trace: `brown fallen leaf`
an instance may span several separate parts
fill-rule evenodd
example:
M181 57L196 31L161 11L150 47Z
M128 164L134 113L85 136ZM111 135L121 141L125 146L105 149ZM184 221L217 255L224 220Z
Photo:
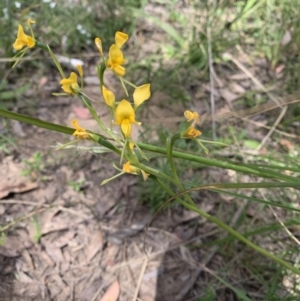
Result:
M119 282L116 280L108 289L105 294L104 294L100 300L101 301L117 301L118 298L120 293L120 289Z
M1 199L7 196L11 193L20 193L29 191L37 188L38 186L38 184L37 183L27 182L23 181L25 182L21 182L15 185L10 185L6 183L2 184L0 184L0 199Z
M33 183L28 180L21 175L21 171L25 169L25 165L24 162L15 162L13 156L6 156L0 163L0 199L5 197L11 193L20 193L28 191L34 189L38 187L38 183Z
M99 251L102 250L103 244L103 238L102 234L99 230L92 233L90 235L90 239L88 244L85 248L85 252L87 260L87 262L90 262Z

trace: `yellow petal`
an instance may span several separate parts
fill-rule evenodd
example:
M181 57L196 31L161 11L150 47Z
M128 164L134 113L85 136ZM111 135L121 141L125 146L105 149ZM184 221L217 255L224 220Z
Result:
M115 124L120 125L123 133L126 138L130 137L131 133L132 123L140 124L135 120L135 114L134 110L132 106L128 101L123 99L119 104L116 109L115 112Z
M24 32L23 28L20 24L18 27L18 30L17 37L13 46L15 50L19 50L23 48L25 46L29 47L28 43L29 44L32 45L32 41L33 39L31 37L30 43L29 43L28 38L28 37Z
M130 120L130 122L135 123L136 123L135 118L135 114L134 110L132 106L128 101L123 99L119 104L116 109L115 114L115 124L120 125L122 124L123 120Z
M95 43L97 48L101 54L102 56L103 54L102 43L101 39L97 37L96 39L95 37Z
M79 126L77 119L73 119L72 122L73 127L77 130L81 131L85 131L85 129Z
M83 70L82 65L78 65L76 66L79 74L82 79L83 76Z
M121 129L125 137L128 138L131 136L131 132L132 126L129 120L123 120L123 122L121 124Z
M124 76L126 71L125 72L125 68L120 65L114 65L112 69L117 75Z
M127 161L123 166L123 171L127 173L136 174L138 174L140 171L140 169L132 165L131 165L130 161Z
M134 104L135 109L139 106L146 100L150 97L151 93L150 92L150 84L147 84L140 86L136 88L133 94Z
M133 142L129 142L129 147L132 151L134 148L135 144Z
M117 31L115 35L115 44L120 48L122 47L124 43L128 40L128 35L122 32Z
M27 36L27 45L29 48L33 48L35 45L35 41L31 36Z
M76 129L73 134L73 136L75 136L79 138L80 139L89 139L90 137L89 135L84 128L83 128L79 125L77 120L75 119L73 119L72 122L73 127Z
M88 133L86 132L84 132L76 130L72 135L75 136L80 139L89 139L90 137Z
M31 24L35 24L37 22L34 20L29 18L28 20L27 18L27 25L30 27Z
M63 86L61 87L65 93L74 95L79 93L75 93L78 92L79 92L80 89L77 82L77 77L76 73L72 72L71 73L69 78L65 78L60 81L60 84Z
M195 139L193 138L196 138L202 134L200 131L195 129L194 127L190 126L183 135L183 137Z
M118 46L114 44L110 46L109 53L109 58L114 66L114 64L116 64L120 65L125 63L124 57L122 52Z
M116 45L114 44L110 46L109 53L109 57L107 61L106 62L106 66L111 69L118 75L123 76L125 73L125 68L120 65L124 64L126 62L124 58L123 54L119 47Z
M103 86L102 91L103 97L107 105L113 108L115 103L115 97L114 93Z
M131 173L132 171L131 166L129 161L128 161L124 164L123 165L123 171L127 173Z
M143 180L146 181L148 179L149 175L148 173L147 173L143 170L141 170L142 176L143 176Z
M199 115L198 113L194 111L195 112L192 112L188 110L184 112L184 115L188 122L193 121L198 122L199 120Z

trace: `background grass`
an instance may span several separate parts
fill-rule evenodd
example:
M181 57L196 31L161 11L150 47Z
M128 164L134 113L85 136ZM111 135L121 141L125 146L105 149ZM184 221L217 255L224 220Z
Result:
M203 82L209 82L209 42L211 46L215 69L238 70L236 66L224 57L225 51L237 56L241 48L255 65L256 59L265 58L267 63L265 67L269 76L265 86L277 85L276 96L282 96L299 93L300 2L296 0L200 1L163 1L129 0L107 1L88 0L71 3L62 1L19 1L0 1L0 32L5 33L0 40L0 54L2 58L0 73L0 107L19 108L24 105L24 94L33 84L27 75L36 72L44 73L51 71L51 65L44 62L42 53L35 53L40 59L23 62L12 74L10 69L11 64L7 59L13 56L12 44L15 40L18 22L24 24L29 17L36 20L34 31L37 37L49 44L56 53L79 58L84 55L95 52L94 41L95 36L101 36L104 46L112 43L115 31L119 30L127 32L133 38L132 57L139 57L128 68L128 79L134 81L152 82L152 93L162 91L169 97L160 107L165 107L178 105L185 109L192 105L194 92ZM269 248L290 262L298 262L299 253L298 246L291 242L286 231L270 212L267 205L260 203L255 207L257 214L250 217L247 211L253 204L254 199L270 200L275 203L298 208L299 192L286 189L266 191L263 198L259 191L253 191L247 195L252 199L241 200L233 196L232 206L226 206L220 201L216 215L225 222L229 224L240 204L244 202L244 209L234 228L264 247ZM219 275L228 286L232 281L231 275L237 270L261 285L261 300L298 300L285 291L282 285L283 278L287 276L292 284L290 291L300 294L295 277L267 260L257 259L253 253L230 237L223 239L217 235L214 240L193 248L204 248L214 244L222 244L221 254L227 264L219 270ZM237 160L252 164L276 162L278 168L297 175L300 169L299 152L299 140L290 138L295 150L279 148L269 153L268 157L255 157L239 151L245 144L257 146L257 141L250 137L248 132L237 124L232 128L223 129L222 124L217 124L217 137L222 141L236 146L232 156ZM154 30L164 37L164 41L156 50L145 55L136 42L140 29L140 24L146 21L151 21ZM189 188L214 179L202 176L202 166L196 164L186 167L183 162L178 161L178 171ZM141 184L141 197L153 212L168 198L160 189L149 181ZM282 132L299 135L300 104L290 105L283 120L278 127ZM251 108L260 103L265 103L268 98L266 93L248 90L238 101L239 108ZM0 151L7 153L17 148L14 139L9 133L4 120L0 118ZM276 211L286 226L291 230L297 228L300 222L298 213L290 210L277 209ZM210 284L201 300L215 300L220 282ZM183 140L175 148L191 151L197 151L196 145ZM163 144L170 133L167 129L159 129L156 143ZM168 172L167 160L159 157L154 159L155 165L163 171ZM201 129L204 138L210 139L213 131L208 123ZM155 13L147 10L151 6L168 13L161 18ZM218 156L220 147L210 146L210 156ZM280 80L276 76L276 68L281 65L285 67ZM272 142L278 142L283 136L275 133L272 137ZM272 113L265 116L271 124L275 117ZM149 135L145 131L143 139L149 141L151 129L150 125ZM29 105L34 107L38 99L33 97ZM152 38L143 28L144 36ZM203 100L209 109L210 105L207 100ZM276 242L283 238L282 244ZM187 172L192 169L193 175Z

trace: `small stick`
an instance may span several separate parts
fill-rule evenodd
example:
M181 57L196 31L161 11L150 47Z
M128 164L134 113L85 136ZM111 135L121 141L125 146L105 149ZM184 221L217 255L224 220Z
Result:
M142 267L140 273L137 284L132 301L136 301L137 299L140 288L142 281L142 279L145 273L146 268L148 264L148 259L146 255L145 258L145 259Z

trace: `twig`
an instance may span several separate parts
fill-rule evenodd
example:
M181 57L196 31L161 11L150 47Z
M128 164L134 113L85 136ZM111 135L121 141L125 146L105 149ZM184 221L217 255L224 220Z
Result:
M147 256L144 256L145 258L138 280L132 301L136 301L137 299L140 288L145 271L148 264L148 260Z
M286 105L281 112L277 119L268 133L264 138L260 144L256 149L258 151L262 148L273 133L280 122L282 118L283 118L286 113L288 107Z
M40 209L36 209L36 210L18 218L6 225L0 228L0 232L2 232L8 229L12 226L24 220L28 219L28 218L44 211L48 209L49 208L38 208Z
M272 127L266 125L260 122L255 121L250 119L246 117L242 117L236 116L236 117L241 119L254 125L259 127L264 128L268 130L272 129ZM300 139L300 137L294 134L287 133L283 131L276 129L274 129L274 133L275 132L283 136L284 136L296 139Z

